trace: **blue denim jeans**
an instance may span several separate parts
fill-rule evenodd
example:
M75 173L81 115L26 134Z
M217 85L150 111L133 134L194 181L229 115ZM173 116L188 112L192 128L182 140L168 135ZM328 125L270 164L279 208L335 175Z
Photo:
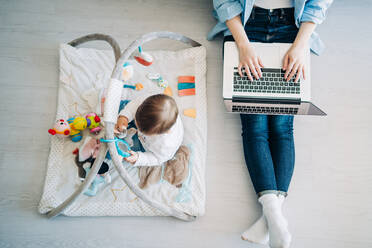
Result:
M266 193L275 192L281 193L286 195L290 184L294 168L295 154L293 132L293 116L279 115L261 115L241 114L243 146L246 164L255 190L258 196ZM298 30L295 25L293 8L285 9L278 9L271 11L260 8L254 8L245 28L246 33L250 41L271 43L272 42L292 43L297 35ZM226 36L224 41L233 41L233 36Z

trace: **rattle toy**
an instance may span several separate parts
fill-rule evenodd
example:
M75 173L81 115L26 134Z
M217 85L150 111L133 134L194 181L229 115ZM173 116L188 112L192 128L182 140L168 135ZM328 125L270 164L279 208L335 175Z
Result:
M145 87L140 83L138 83L134 85L125 84L124 83L123 88L128 88L133 89L138 91L143 89Z
M65 137L69 136L70 132L71 132L70 127L68 123L68 122L63 119L58 119L51 130L50 128L48 131L51 135L55 135L59 137Z
M131 149L129 145L125 140L117 138L111 139L105 139L101 138L100 141L103 142L107 142L105 143L111 142L115 142L115 144L118 154L124 158L131 156L131 155L128 151L132 150Z
M148 73L147 76L150 80L157 83L159 87L163 88L164 89L168 87L168 82L164 79L162 77L159 73Z
M129 62L125 62L123 65L122 76L123 81L128 81L133 75L134 71L133 67Z
M135 55L134 56L137 62L144 66L150 66L153 62L153 57L149 54L145 52L142 51L142 47L140 45L138 48L139 52Z

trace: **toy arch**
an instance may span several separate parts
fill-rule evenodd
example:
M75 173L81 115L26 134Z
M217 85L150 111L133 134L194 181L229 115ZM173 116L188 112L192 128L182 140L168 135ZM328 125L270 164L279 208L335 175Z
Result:
M124 86L120 80L122 68L122 64L127 61L131 54L140 46L154 39L165 38L177 40L195 47L201 46L201 44L191 39L180 34L166 31L159 31L145 34L135 41L122 53L118 44L112 37L102 34L91 34L81 37L70 42L68 44L75 47L89 41L100 40L108 42L113 49L115 57L116 64L113 70L106 100L104 113L105 131L105 138L109 140L114 138L114 132L115 120L120 102L120 97L113 96L116 86L116 91ZM114 142L102 143L99 153L92 167L85 180L73 194L58 206L47 213L47 217L50 218L57 216L74 203L82 193L86 191L94 179L106 155L108 150L115 168L122 179L133 193L140 199L152 207L156 208L166 215L171 216L186 221L194 221L196 217L177 209L171 207L152 199L141 189L135 184L127 171L123 168L122 163ZM113 105L114 111L110 110ZM107 112L110 116L106 118ZM112 117L116 114L115 118Z

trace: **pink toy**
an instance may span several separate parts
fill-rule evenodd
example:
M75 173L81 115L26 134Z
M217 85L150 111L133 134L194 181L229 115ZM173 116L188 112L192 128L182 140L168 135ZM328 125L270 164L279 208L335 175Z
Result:
M59 137L67 137L69 136L71 131L70 126L67 121L66 121L63 119L58 119L51 130L50 128L48 131L51 135L55 135Z

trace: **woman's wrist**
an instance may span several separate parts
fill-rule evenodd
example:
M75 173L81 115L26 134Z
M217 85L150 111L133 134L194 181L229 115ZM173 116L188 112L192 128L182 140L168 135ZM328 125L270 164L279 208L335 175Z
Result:
M250 47L251 46L252 46L248 39L245 40L237 42L236 40L236 44L239 50L244 50Z
M301 22L300 28L297 35L295 40L293 43L293 45L294 47L305 48L308 46L308 42L310 38L312 33L314 30L316 26L316 24L311 22L303 22L302 24Z

